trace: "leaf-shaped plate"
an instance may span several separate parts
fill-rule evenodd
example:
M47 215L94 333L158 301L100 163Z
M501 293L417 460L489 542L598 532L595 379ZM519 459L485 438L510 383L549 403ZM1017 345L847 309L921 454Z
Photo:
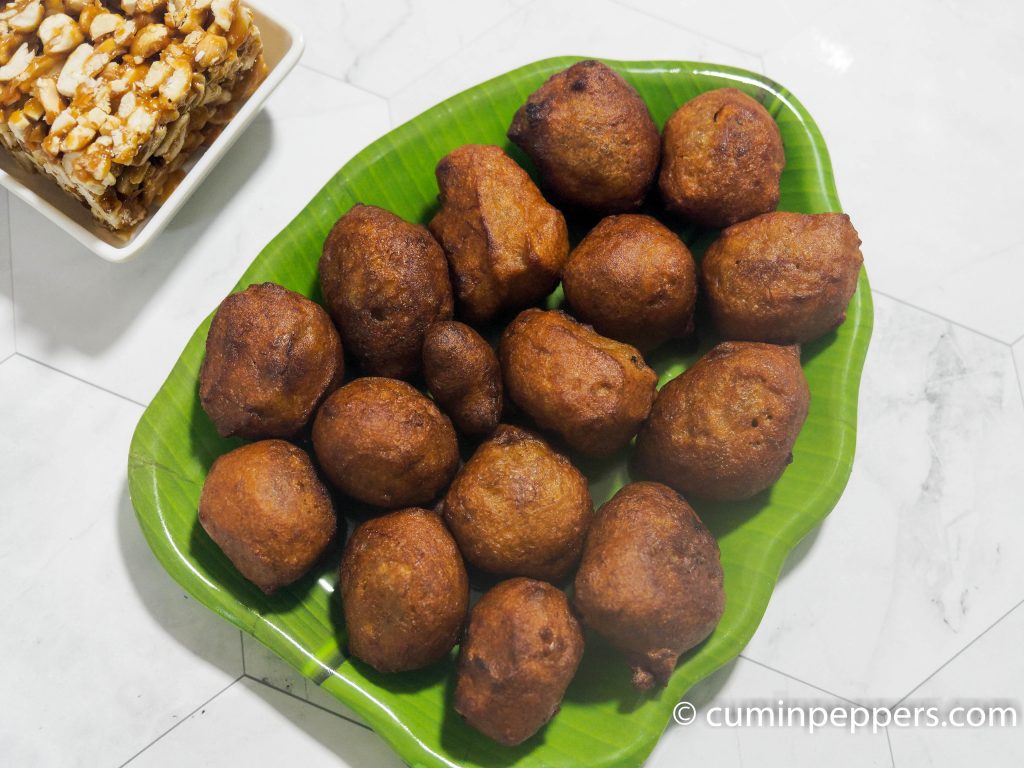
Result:
M411 765L634 766L645 760L670 720L673 706L692 685L738 655L758 626L786 557L799 540L826 518L845 488L854 455L859 380L872 326L872 303L866 275L862 275L845 324L834 333L804 349L803 359L812 394L810 416L795 448L795 460L776 487L747 503L697 506L720 542L728 601L724 618L710 639L683 659L666 689L642 695L633 690L622 658L598 639L589 635L585 658L557 717L536 736L517 748L501 748L462 723L450 706L453 657L427 670L395 676L383 676L344 656L344 632L334 591L338 558L335 552L312 575L268 598L243 579L197 524L197 501L211 461L238 443L219 438L198 403L197 381L209 319L197 329L166 381L142 417L130 448L129 489L142 530L159 561L191 595L261 642L357 712ZM382 206L412 221L426 222L436 208L435 164L441 156L463 143L497 143L525 162L504 136L514 112L548 76L580 59L566 56L537 62L483 83L440 104L373 143L350 161L256 258L237 286L272 280L317 299L317 263L324 238L336 219L357 201ZM787 90L760 75L727 67L685 62L609 62L641 93L659 126L681 104L703 91L729 85L760 100L779 123L787 156L780 209L812 213L840 210L826 147L810 115ZM596 503L601 503L629 479L624 456L598 464L585 464ZM668 350L651 359L664 381L685 369L696 354ZM709 239L680 229L698 252Z

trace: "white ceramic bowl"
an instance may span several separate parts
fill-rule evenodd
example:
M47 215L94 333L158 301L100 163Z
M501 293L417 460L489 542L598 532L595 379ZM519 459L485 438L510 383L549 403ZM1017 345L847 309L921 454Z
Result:
M59 226L101 258L111 262L121 262L131 259L156 238L251 122L268 97L298 62L304 47L303 37L299 31L287 23L271 18L248 0L243 1L254 11L255 21L261 32L268 71L267 77L245 103L212 144L188 161L184 178L164 203L152 211L127 239L106 229L94 221L87 208L43 174L28 171L0 147L0 184Z

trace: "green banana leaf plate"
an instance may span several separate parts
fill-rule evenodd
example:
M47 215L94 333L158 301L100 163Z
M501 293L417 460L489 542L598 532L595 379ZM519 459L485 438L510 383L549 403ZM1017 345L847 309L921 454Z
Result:
M451 708L453 657L429 669L395 676L381 675L345 656L345 634L335 587L340 552L333 552L313 574L268 598L243 579L198 525L196 509L204 478L213 460L239 443L219 438L200 406L196 387L210 318L197 329L136 429L129 455L129 489L141 528L159 561L192 596L255 638L362 716L412 766L635 766L643 763L671 719L673 707L690 687L738 655L756 630L789 551L830 513L843 491L851 471L855 445L859 381L872 327L872 301L866 275L862 275L844 326L802 351L812 395L810 415L794 450L795 460L776 487L746 503L696 506L720 542L728 605L719 627L703 645L683 657L667 688L642 694L632 689L626 666L616 652L590 634L584 659L559 712L541 732L515 749L498 746L464 724ZM580 58L562 57L537 62L483 83L440 104L379 139L353 158L255 259L236 287L270 280L317 299L317 264L324 238L337 218L357 202L382 206L411 221L427 222L436 208L435 163L462 143L500 144L529 169L527 161L504 137L515 110L546 78ZM787 150L780 209L810 213L840 211L827 150L816 125L801 104L779 84L752 72L699 62L608 62L641 93L659 126L680 105L703 91L731 85L760 100L777 121ZM625 454L608 461L584 464L596 503L602 503L629 479ZM667 350L652 356L663 383L695 360L699 349ZM712 236L678 228L699 255Z

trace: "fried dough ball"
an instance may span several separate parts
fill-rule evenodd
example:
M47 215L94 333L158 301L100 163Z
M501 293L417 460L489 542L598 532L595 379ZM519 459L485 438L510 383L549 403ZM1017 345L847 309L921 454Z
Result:
M528 155L540 171L543 186L561 203L604 213L613 213L634 210L642 204L655 175L659 160L660 136L643 99L619 74L601 62L591 60L580 62L554 75L532 95L516 114L507 135Z
M683 337L692 332L697 292L697 273L693 258L688 248L673 232L651 217L643 215L620 215L604 218L572 252L563 275L563 289L573 313L603 335L632 345L643 351L649 351L669 339Z
M776 209L780 195L780 179L785 159L780 131L772 117L757 101L736 89L724 88L706 92L687 102L672 115L665 125L659 185L666 207L696 224L707 227L724 227Z
M692 367L662 388L637 441L637 468L648 478L666 483L681 493L714 500L742 500L755 495L775 483L792 460L792 449L806 418L811 397L800 363L799 348L751 342L723 342L712 349Z
M567 227L562 214L545 200L528 175L498 147L486 145L465 145L448 154L437 165L436 174L440 192L441 209L430 223L430 230L442 245L449 261L461 313L471 324L484 323L504 311L517 309L541 300L556 287L569 250Z
M666 685L680 655L704 641L716 627L724 611L723 574L717 542L691 507L670 488L658 483L641 482L627 485L599 509L587 539L581 565L576 577L574 604L584 623L626 653L628 665L633 669L633 685L640 689Z
M324 397L340 385L344 375L344 362L341 341L327 314L318 304L273 282L251 286L224 299L214 316L206 341L206 352L200 374L199 394L202 406L222 437L237 436L252 440L267 437L292 437L305 426Z
M245 445L219 457L211 467L201 493L198 515L202 527L244 577L268 594L301 578L325 552L336 536L337 520L328 492L319 479L308 455L296 446L281 440L266 440Z
M797 213L773 212L729 227L707 251L702 262L702 276L712 317L720 334L723 338L788 344L810 342L844 323L847 306L856 289L863 258L859 247L861 242L847 215L835 213L806 215Z
M591 456L607 456L626 446L649 414L656 392L657 376L636 348L602 336L562 312L528 309L518 315L505 331L500 344L500 359L508 396L542 428L558 433L572 449Z
M324 402L314 421L312 435L316 456L328 479L343 493L368 504L391 509L428 503L445 489L457 470L459 458L456 436L450 421L431 400L406 383L392 379L368 377L358 379L338 390Z
M577 669L583 654L584 640L579 623L573 614L564 593L547 583L526 578L516 578L498 584L485 594L471 611L466 634L460 649L454 699L454 708L470 726L502 745L513 746L521 743L539 731L559 710L562 698Z
M481 445L459 473L449 489L443 504L444 517L466 559L481 570L503 576L525 576L555 582L565 579L578 561L594 509L585 477L568 460L531 432L502 424L491 439Z
M451 417L459 431L468 436L485 436L494 431L500 421L504 402L500 368L497 356L489 344L471 327L456 321L439 321L428 327L423 346L423 366L427 386L441 408Z
M338 220L326 239L319 265L320 284L326 304L339 328L348 350L358 360L367 375L407 378L420 371L423 336L432 322L452 318L454 302L446 259L439 245L423 226L412 224L381 208L358 204Z
M349 653L383 673L413 670L428 666L444 658L459 639L468 610L469 584L462 558L454 541L435 513L413 507L368 520L357 528L345 548L341 565L339 586L348 637Z

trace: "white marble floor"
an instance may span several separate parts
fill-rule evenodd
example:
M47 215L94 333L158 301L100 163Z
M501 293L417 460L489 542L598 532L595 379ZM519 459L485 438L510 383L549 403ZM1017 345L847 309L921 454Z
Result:
M661 0L333 0L261 0L267 9L292 16L307 34L307 54L262 114L157 245L127 266L100 263L27 206L0 196L0 599L6 619L0 641L0 753L6 766L244 766L288 761L310 766L399 764L390 751L355 715L182 593L152 558L134 521L124 482L130 432L190 334L257 253L337 168L369 141L448 95L522 63L557 54L717 61L762 71L794 91L816 118L831 148L841 197L860 230L876 297L876 329L862 387L858 456L849 488L831 517L791 557L759 631L740 659L689 694L698 708L759 702L878 706L1021 701L1024 684L1024 505L1016 482L1024 475L1024 238L1015 222L1024 203L1018 135L1024 115L1024 6L1004 0L866 0L855 5L789 0L771 4ZM650 760L652 765L956 767L970 761L996 768L1024 765L1024 722L1014 729L885 728L876 733L670 726Z

